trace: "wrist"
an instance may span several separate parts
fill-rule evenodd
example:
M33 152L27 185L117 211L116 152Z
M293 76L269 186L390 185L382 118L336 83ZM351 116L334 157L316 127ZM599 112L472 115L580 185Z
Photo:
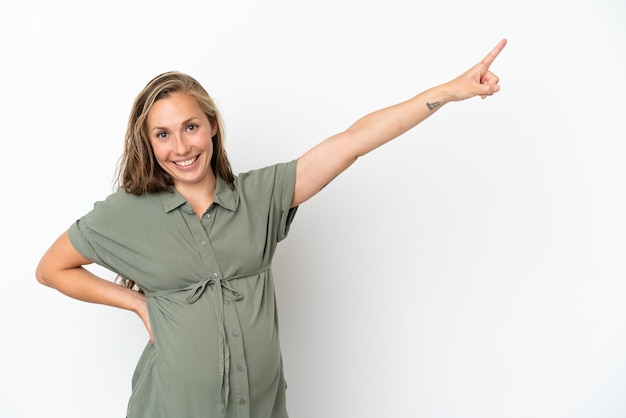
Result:
M448 83L444 83L437 86L432 89L432 93L436 100L441 103L441 105L445 104L450 102L459 100L453 92L453 89L449 82Z
M126 294L127 292L129 302L128 309L133 312L139 314L145 309L146 303L146 298L145 294L135 290L129 288L125 288Z
M436 110L449 102L454 100L453 96L449 92L448 87L444 84L437 86L432 88L425 92L423 99L422 106L424 102L430 112Z

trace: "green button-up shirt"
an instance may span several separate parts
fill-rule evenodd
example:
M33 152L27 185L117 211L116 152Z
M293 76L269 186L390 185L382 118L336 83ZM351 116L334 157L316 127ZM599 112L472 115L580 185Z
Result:
M120 190L94 205L94 209L70 227L69 234L73 246L84 256L122 276L135 280L146 294L154 344L148 343L138 363L132 382L132 393L128 407L128 418L141 418L286 417L285 392L271 264L277 243L286 237L297 208L290 209L295 183L296 160L239 175L232 186L218 177L213 202L200 219L179 192L148 193L138 196Z

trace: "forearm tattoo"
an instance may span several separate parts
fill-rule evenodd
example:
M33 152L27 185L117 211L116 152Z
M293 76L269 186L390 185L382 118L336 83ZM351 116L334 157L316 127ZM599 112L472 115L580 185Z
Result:
M427 107L431 110L433 110L440 106L441 105L440 102L436 101L438 102L428 103L428 102L426 103Z

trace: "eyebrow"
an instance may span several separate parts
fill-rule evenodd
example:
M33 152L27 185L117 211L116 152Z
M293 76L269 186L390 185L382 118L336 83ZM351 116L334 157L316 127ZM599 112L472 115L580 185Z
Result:
M190 123L195 121L199 121L201 119L200 118L195 116L184 120L181 124L181 126L184 126ZM152 132L159 130L166 130L169 128L164 127L156 126L151 129Z

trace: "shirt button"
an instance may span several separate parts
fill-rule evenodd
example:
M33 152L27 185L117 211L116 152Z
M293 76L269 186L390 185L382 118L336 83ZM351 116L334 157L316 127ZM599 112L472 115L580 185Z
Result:
M206 219L210 219L211 215L207 213L205 216Z
M238 337L239 336L239 332L237 331L233 331L232 334L234 337Z
M229 300L225 300L224 303L225 305L229 305L230 303L230 301Z
M237 371L242 372L244 369L245 368L241 365L237 365L237 368L236 366Z
M238 401L239 404L241 405L245 405L246 403L246 399L242 398L241 397Z
M200 245L203 247L207 246L206 245L206 242L205 241L201 241Z
M218 276L218 274L214 272L214 274L213 272L211 276L214 278L217 278Z

